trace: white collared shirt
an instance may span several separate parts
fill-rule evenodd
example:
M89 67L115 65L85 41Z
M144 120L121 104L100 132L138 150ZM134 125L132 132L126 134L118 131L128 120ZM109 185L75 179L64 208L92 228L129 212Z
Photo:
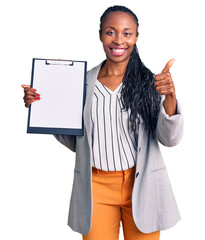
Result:
M97 80L96 80L92 102L91 109L92 146L93 155L92 166L105 171L119 171L126 170L133 167L136 163L137 155L137 144L130 126L129 118L130 110L126 111L125 110L121 111L122 107L122 103L120 98L122 83L113 91L108 88Z

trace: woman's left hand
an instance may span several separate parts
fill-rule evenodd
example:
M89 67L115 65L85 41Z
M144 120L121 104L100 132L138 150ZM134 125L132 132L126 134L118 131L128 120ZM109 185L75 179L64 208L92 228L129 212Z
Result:
M160 74L155 75L155 84L156 90L160 92L161 95L175 95L175 88L170 71L169 71L173 64L175 60L174 58L170 60L169 60L164 68Z
M172 60L169 60L160 74L155 75L155 84L156 90L160 92L161 95L165 95L164 107L166 112L169 116L175 115L176 114L176 110L177 104L175 88L170 71L169 71L175 61L175 59L170 59Z

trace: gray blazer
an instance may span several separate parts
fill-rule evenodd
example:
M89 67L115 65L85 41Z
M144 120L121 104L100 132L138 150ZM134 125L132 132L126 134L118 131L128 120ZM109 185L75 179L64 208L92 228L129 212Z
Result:
M135 177L132 194L132 212L135 224L141 232L148 233L169 228L176 224L181 218L169 179L166 167L159 148L158 142L166 146L172 147L178 144L183 134L183 117L181 113L181 107L177 100L177 114L170 117L167 115L163 106L164 96L162 96L161 108L157 126L157 140L153 140L153 138L144 131L142 125L143 121L140 115L137 123L139 127L138 134L138 153ZM88 234L91 227L92 213L92 168L91 161L92 157L91 144L91 131L90 110L94 87L99 71L103 62L101 62L98 66L87 72L86 93L86 100L83 114L84 124L84 136L58 135L54 135L58 140L67 147L76 153L73 184L71 196L68 220L68 224L73 230L85 235Z

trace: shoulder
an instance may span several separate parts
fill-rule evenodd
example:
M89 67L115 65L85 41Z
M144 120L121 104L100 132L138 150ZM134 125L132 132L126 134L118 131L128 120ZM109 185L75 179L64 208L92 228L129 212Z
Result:
M90 79L95 78L93 77L97 77L97 76L102 64L106 61L105 60L103 61L99 64L96 66L92 68L88 71L87 72L87 78L86 82L89 83Z
M104 59L101 63L100 61L100 64L99 64L87 71L87 75L89 75L96 71L100 69L101 65L104 65L102 64L106 61Z

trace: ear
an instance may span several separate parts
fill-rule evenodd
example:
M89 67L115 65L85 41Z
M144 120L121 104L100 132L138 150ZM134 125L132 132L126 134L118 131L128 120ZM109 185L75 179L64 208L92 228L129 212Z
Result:
M135 44L138 40L139 32L137 32L136 37Z
M102 41L102 35L100 29L99 31L99 36L101 43Z

